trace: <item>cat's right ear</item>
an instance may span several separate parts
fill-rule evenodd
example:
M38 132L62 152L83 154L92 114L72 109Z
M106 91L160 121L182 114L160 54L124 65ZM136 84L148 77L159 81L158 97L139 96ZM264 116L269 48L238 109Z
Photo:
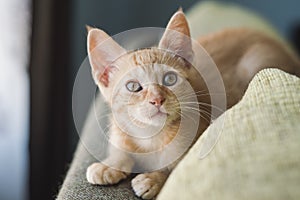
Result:
M114 61L122 55L126 53L126 50L123 48L108 35L103 31L99 29L95 28L87 27L88 32L87 41L87 46L89 59L92 69L92 74L95 81L97 85L103 85L104 87L108 87L110 82L111 76L116 67L112 65L113 61Z
M159 43L159 48L166 49L171 51L181 56L190 61L193 57L192 41L190 37L190 32L187 19L186 18L181 8L179 8L179 9L171 18L161 39Z

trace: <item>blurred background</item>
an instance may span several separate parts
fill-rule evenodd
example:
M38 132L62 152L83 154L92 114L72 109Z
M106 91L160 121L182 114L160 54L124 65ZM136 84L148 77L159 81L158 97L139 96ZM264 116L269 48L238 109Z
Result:
M0 0L0 20L1 24L0 39L0 159L0 200L42 200L54 199L67 171L77 144L79 137L75 128L72 116L72 89L77 70L86 56L86 33L85 24L98 27L113 35L129 29L140 27L164 27L173 13L182 5L185 12L199 0L154 0L150 1L132 0L112 1L96 0ZM271 1L253 0L223 0L223 2L236 3L255 11L270 22L299 52L300 44L300 0ZM84 120L88 105L81 115Z

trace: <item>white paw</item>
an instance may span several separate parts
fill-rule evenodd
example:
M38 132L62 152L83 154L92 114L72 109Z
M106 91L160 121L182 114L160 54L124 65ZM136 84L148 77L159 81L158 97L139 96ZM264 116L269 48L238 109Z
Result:
M120 171L110 168L105 165L104 165L101 163L94 163L88 167L86 174L87 179L89 183L103 185L114 184L118 183L120 180L125 179L128 175L128 173Z
M132 181L132 183L131 181L132 187L136 195L144 199L151 199L156 196L159 192L163 184L160 179L157 179L157 176L151 176L151 173L148 173L144 174L140 174L135 177Z

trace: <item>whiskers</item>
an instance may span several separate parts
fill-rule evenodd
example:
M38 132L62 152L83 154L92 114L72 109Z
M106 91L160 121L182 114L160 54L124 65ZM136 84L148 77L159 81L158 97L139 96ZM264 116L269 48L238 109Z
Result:
M178 100L183 100L195 97L199 98L200 97L207 97L218 96L222 96L226 95L226 94L219 92L221 93L208 93L207 90L202 90L200 91L192 92L181 95L178 98Z
M190 116L180 111L175 111L177 115L178 114L182 119L187 118L193 121L194 124L197 124L196 120Z
M205 97L206 96L210 97L216 95L224 95L224 93L207 93L205 89L200 91L185 93L184 94L179 96L176 102L172 102L177 105L174 109L181 110L175 112L180 115L183 118L188 118L191 120L195 123L195 119L191 116L189 114L194 115L198 115L201 119L205 120L208 124L210 124L212 120L216 119L219 115L219 113L223 113L225 110L220 108L220 107L213 105L212 104L200 101L201 97Z

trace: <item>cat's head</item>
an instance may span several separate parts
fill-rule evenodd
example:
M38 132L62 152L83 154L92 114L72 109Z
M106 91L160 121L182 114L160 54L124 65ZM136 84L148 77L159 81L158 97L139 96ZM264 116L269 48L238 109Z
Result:
M180 106L178 97L188 97L189 93L188 80L190 64L186 61L192 59L193 55L189 29L187 21L183 12L180 10L173 15L168 24L158 47L144 49L128 52L103 31L95 28L90 29L88 35L88 52L90 61L92 68L92 75L102 94L110 104L113 110L117 112L118 116L129 119L137 125L148 125L159 126L166 120L170 123L180 119Z

